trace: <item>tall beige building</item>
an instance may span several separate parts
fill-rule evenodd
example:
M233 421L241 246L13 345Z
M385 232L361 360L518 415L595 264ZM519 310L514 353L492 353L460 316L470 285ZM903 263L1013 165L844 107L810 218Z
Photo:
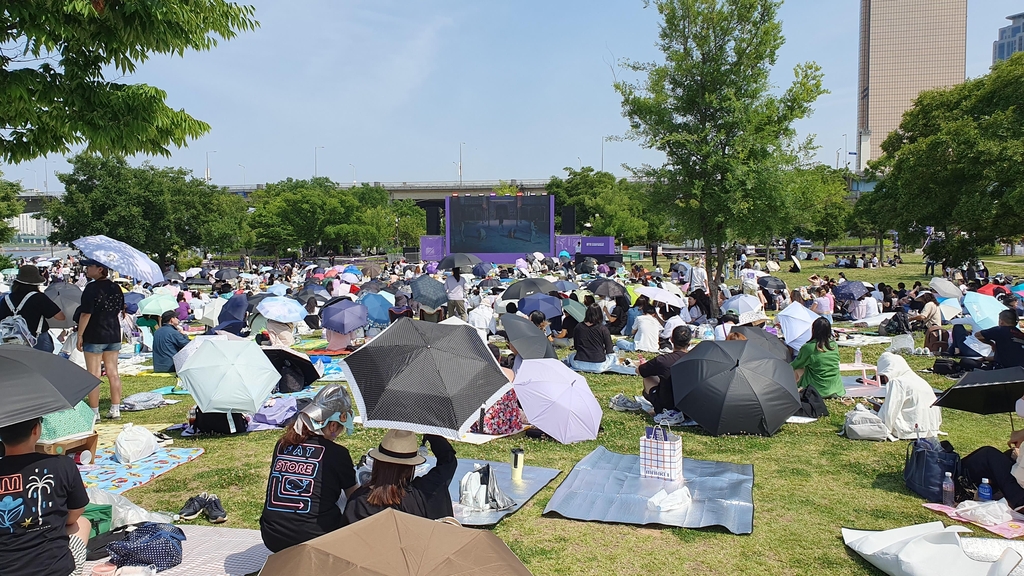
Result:
M934 88L951 86L964 82L966 73L967 0L861 0L861 12L857 154L856 171L863 171L868 161L877 159L881 154L880 144L899 124L903 114L920 92Z

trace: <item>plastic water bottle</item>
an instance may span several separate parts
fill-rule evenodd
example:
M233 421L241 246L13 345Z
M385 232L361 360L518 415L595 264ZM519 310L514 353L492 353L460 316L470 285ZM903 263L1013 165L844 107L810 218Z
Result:
M989 482L989 478L982 478L982 482L978 489L978 500L983 501L991 501L993 496L992 488Z
M862 356L862 352L861 348L857 347L855 351L855 362L853 362L857 365L861 365L863 357Z
M704 327L702 340L714 340L715 336L714 335L714 331L710 324L705 324Z
M942 496L944 506L954 507L956 506L955 497L955 488L951 472L945 472L945 477L942 484Z

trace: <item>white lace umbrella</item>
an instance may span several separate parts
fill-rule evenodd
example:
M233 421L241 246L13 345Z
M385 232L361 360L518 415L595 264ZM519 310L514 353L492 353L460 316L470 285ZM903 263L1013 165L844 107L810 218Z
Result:
M160 267L142 252L123 242L102 235L85 237L77 239L73 243L86 257L97 261L120 274L131 277L140 282L147 282L153 284L159 283L164 281Z

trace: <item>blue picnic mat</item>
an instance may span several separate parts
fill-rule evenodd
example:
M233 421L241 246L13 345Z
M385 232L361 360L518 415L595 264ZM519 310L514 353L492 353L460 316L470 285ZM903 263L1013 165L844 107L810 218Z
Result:
M577 464L556 490L543 513L553 512L570 519L643 525L654 524L687 528L722 526L735 535L752 533L754 513L752 491L754 478L752 465L697 460L683 458L683 482L640 477L639 456L613 453L600 445ZM649 499L662 489L672 492L686 485L693 497L690 505L676 510L664 511L651 510L647 505Z
M190 395L190 392L182 388L178 388L172 385L156 389L150 392L163 395Z
M195 459L205 452L202 448L159 448L154 454L131 464L120 463L115 459L113 447L98 450L93 464L78 467L86 487L97 488L119 494L147 483L157 477L179 466Z

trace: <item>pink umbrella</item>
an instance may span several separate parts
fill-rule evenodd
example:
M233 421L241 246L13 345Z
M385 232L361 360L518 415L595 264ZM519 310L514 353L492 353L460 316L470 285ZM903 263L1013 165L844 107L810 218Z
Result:
M561 443L565 444L596 439L603 414L600 406L582 375L575 372L558 360L546 358L523 360L516 374L513 387L530 423Z

